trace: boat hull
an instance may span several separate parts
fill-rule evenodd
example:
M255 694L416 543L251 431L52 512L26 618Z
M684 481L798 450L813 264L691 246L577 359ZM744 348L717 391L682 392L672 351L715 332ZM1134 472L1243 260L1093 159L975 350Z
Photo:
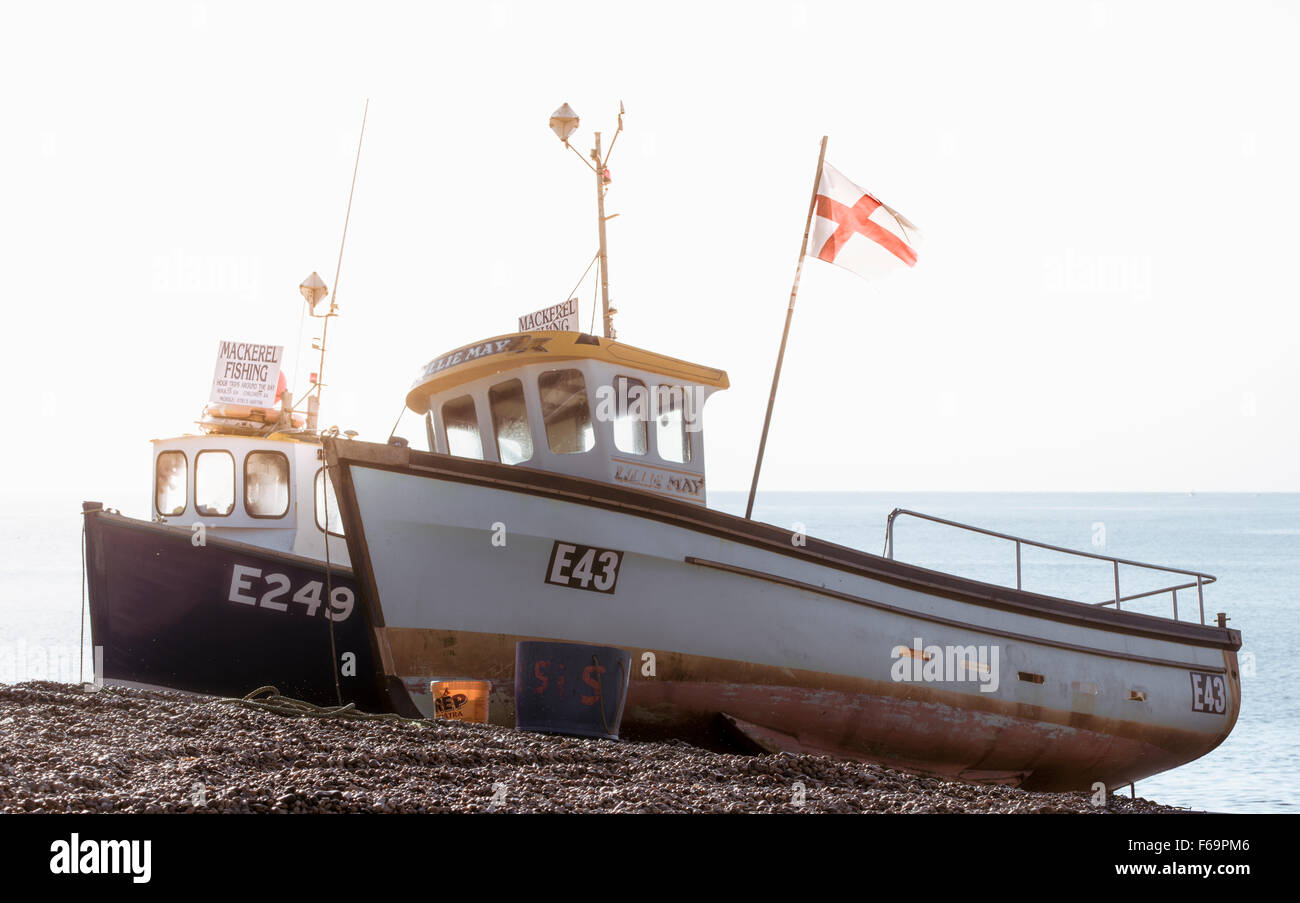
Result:
M386 665L394 676L469 677L493 681L493 721L513 723L514 643L531 638L619 646L634 656L622 734L628 738L716 738L720 722L760 748L810 752L872 761L948 777L1050 790L1089 790L1126 784L1197 758L1220 744L1235 722L1240 702L1235 631L1114 612L942 575L735 518L588 481L362 443L326 443L332 466L338 463L351 556L369 601ZM617 574L580 585L562 563L587 549L617 553ZM1212 682L1216 693L1207 711L1204 688Z
M325 563L262 547L206 536L200 545L187 527L146 522L98 509L86 510L86 559L92 639L95 648L96 676L107 684L144 685L219 696L241 696L263 685L274 685L285 695L324 705L338 703L332 660L338 660L338 689L344 699L372 712L393 709L362 602L351 569L333 566L327 585ZM333 593L333 653L326 601ZM342 616L349 594L354 602L346 617Z

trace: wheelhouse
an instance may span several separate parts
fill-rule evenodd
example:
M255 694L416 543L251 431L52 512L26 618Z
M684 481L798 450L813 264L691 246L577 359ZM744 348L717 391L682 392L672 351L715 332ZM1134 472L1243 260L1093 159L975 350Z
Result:
M342 523L331 481L326 478L322 449L314 435L273 433L268 436L246 436L213 433L153 440L153 491L150 503L153 520L194 527L200 522L208 533L314 558L323 558L325 530L339 539L330 546L330 559L347 564L347 553Z
M569 331L508 334L454 350L427 363L407 394L407 407L425 416L430 448L437 452L589 478L702 504L706 504L702 409L709 395L729 385L726 373L594 336Z

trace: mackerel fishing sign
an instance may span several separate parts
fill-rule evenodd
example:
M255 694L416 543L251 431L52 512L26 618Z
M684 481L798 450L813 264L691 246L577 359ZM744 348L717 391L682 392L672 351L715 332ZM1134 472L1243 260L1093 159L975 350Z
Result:
M210 398L213 404L245 405L256 407L270 407L275 401L284 346L230 341L220 341Z
M564 331L579 332L578 298L572 298L568 300L519 317L518 326L519 332L540 331Z

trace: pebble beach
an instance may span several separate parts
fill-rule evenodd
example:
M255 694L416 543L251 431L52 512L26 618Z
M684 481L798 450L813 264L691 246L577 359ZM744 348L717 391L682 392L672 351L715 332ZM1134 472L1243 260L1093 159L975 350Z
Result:
M1087 793L1043 793L943 781L868 764L843 762L819 756L722 754L679 743L639 743L542 735L493 726L440 721L373 721L289 717L183 693L107 688L88 690L68 683L32 682L0 687L0 812L93 813L1013 813L1151 813L1184 811L1114 794L1099 808Z

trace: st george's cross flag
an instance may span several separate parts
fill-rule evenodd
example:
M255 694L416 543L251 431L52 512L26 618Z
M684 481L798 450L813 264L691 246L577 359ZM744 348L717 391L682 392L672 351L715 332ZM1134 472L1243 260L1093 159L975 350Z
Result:
M915 266L919 231L907 218L846 178L828 163L824 162L815 196L813 230L809 252L814 257L841 266L869 280L896 270Z

